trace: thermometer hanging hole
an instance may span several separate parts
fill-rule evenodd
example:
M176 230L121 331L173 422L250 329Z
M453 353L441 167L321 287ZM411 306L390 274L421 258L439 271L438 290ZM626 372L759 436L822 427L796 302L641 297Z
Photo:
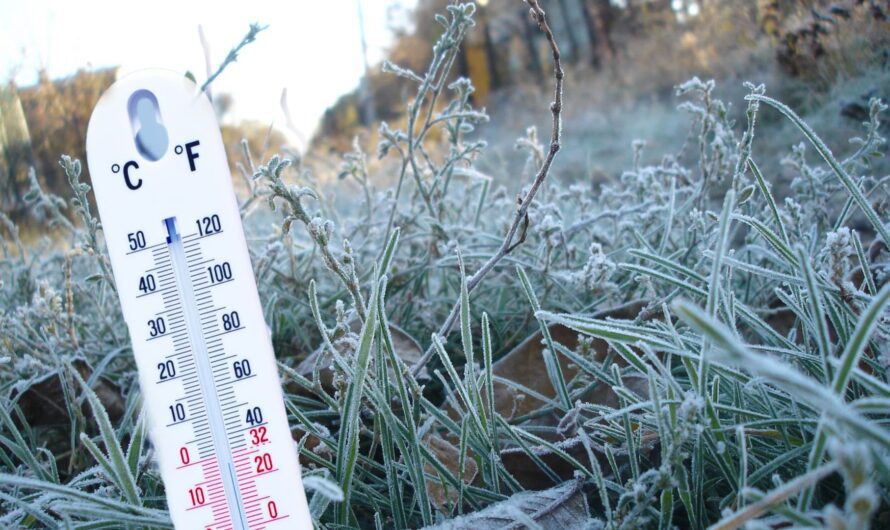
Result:
M143 89L133 92L128 101L128 112L135 144L138 152L149 161L157 161L167 152L169 141L169 136L166 128L163 123L157 98L151 91Z

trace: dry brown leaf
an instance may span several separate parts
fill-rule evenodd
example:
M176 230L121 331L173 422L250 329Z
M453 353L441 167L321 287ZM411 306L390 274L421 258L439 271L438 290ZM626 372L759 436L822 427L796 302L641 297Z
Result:
M553 398L556 394L547 375L547 370L543 355L542 333L539 331L527 338L508 353L493 364L492 369L494 375L498 378L511 381L549 398ZM494 396L494 407L498 414L508 420L531 413L546 404L530 394L522 393L512 386L496 379L493 384ZM549 327L552 339L573 350L577 345L577 332L560 325L554 325ZM559 364L567 381L577 375L578 369L563 356L558 354ZM533 419L534 424L555 426L561 418L555 413ZM446 410L450 417L459 421L460 414L449 404ZM596 352L605 352L605 342L593 345ZM488 398L483 395L484 404L488 408ZM596 360L601 360L598 354Z
M291 435L294 441L302 442L304 448L318 455L323 458L330 460L334 459L332 452L326 445L322 444L321 440L313 434L308 433L301 428L291 427ZM301 452L298 456L299 461L301 466L306 469L314 469L318 466L311 458L306 456Z
M589 509L583 489L584 479L575 479L556 487L541 491L529 491L518 493L508 499L490 506L480 511L452 519L435 526L425 528L429 530L518 530L527 528L526 521L530 520L543 529L576 530L587 528L590 521Z
M517 383L548 398L554 398L556 393L547 374L547 370L543 355L542 332L538 331L527 338L493 364L492 369L496 377ZM542 407L546 403L530 395L521 395L511 386L496 380L493 385L494 391L495 410L503 417L508 420L531 413ZM579 399L585 402L599 404L613 407L617 405L617 397L608 385L600 384ZM577 349L578 332L560 325L551 325L549 329L552 339L570 349ZM642 301L599 312L595 316L599 318L634 318L646 303ZM565 356L556 354L566 382L578 375L578 367L571 363ZM591 360L602 361L608 351L608 342L594 338L590 349L594 354ZM541 426L557 426L561 418L556 412L533 419L526 423ZM459 415L449 404L447 411L450 417L458 419ZM621 357L616 357L614 362L622 367L625 363ZM486 406L488 397L483 396Z
M515 382L550 399L557 396L548 376L543 354L542 332L538 331L524 340L512 350L493 364L492 371L499 378ZM552 433L540 432L536 433L580 462L587 462L588 456L570 421L555 411L522 422L523 426L535 426L558 427ZM505 467L523 487L533 489L548 488L554 484L529 455L520 448L507 448L500 453ZM532 413L547 403L530 395L523 395L506 383L494 381L494 409L507 420ZM576 468L545 446L531 447L532 452L553 470L561 480L570 480ZM608 384L599 383L578 399L584 402L611 408L620 408L620 402L617 395ZM573 350L578 347L578 332L560 325L551 325L549 329L553 341ZM597 313L596 318L616 318L627 319L635 317L644 306L644 301ZM623 382L627 388L643 397L648 397L648 380L640 375L625 375ZM594 338L589 348L591 360L603 361L608 351L608 342ZM563 355L557 355L564 376L569 382L580 370ZM450 417L459 421L460 413L448 404L446 410ZM612 361L621 367L627 364L619 355ZM601 466L609 466L602 454L596 454ZM623 455L623 448L614 448L615 455ZM483 395L486 407L488 397ZM651 450L652 441L645 450Z
M501 460L505 468L524 488L535 489L550 487L555 484L529 454L519 447L511 447L500 452ZM545 446L534 446L529 449L533 455L545 464L563 481L571 479L574 475L576 468L551 449ZM589 467L589 457L579 435L553 444L556 448L570 456L577 461ZM647 434L642 437L642 442L638 450L642 456L648 457L652 455L657 456L652 450L657 447L657 436ZM602 469L609 469L609 463L602 452L602 448L594 444L592 448L599 464ZM627 460L627 451L622 447L611 449L619 466L624 464Z
M527 338L508 353L493 364L492 369L495 376L518 383L540 394L551 397L556 395L547 374L547 370L543 355L542 333L539 331ZM507 420L527 414L546 404L528 394L519 400L517 394L509 385L495 380L494 389L495 410ZM549 327L553 340L573 350L577 345L577 332L563 326L556 325ZM558 355L559 363L567 380L577 375L577 368L571 365L564 356Z
M459 449L446 440L434 435L428 435L422 440L435 456L438 461L456 477L460 476L460 454ZM439 481L426 479L425 483L430 500L437 509L444 514L450 514L450 509L458 500L458 492L452 487L447 488ZM471 484L477 474L477 465L473 459L465 456L463 475L463 481L467 484ZM424 473L434 476L437 474L435 469L430 463L424 463Z
M548 377L543 355L542 333L538 331L526 339L493 365L493 371L496 376L516 382L549 398L556 397L556 392ZM527 414L546 404L531 396L527 396L517 404L506 384L495 382L495 408L506 419ZM577 349L578 332L560 325L551 325L549 329L552 339L570 349ZM642 308L644 303L640 302L600 312L595 316L599 318L634 318ZM595 353L593 361L603 361L608 350L608 343L599 339L594 339L590 349ZM579 370L562 355L557 354L560 366L567 381L576 376ZM585 402L599 403L605 396L595 395L603 393L602 384L593 390L594 395L583 397ZM554 415L549 420L548 425L555 425L560 419ZM624 363L620 358L616 358L616 363Z
M323 389L329 393L333 392L333 379L334 373L332 369L333 358L323 345L309 355L297 366L296 371L305 377L312 379L313 370L318 362L319 380ZM413 365L423 354L422 348L418 341L402 329L394 324L389 324L390 332L394 349L397 356L409 366ZM348 360L355 353L348 344L342 342L337 344L339 354ZM298 385L290 385L287 390L299 394L303 394L307 391ZM357 320L353 320L350 325L353 332L361 333L360 324ZM396 374L390 367L388 371L390 378L395 378Z
M537 489L553 486L553 482L530 456L522 448L514 447L500 451L501 460L505 468L524 488ZM531 452L558 475L563 481L572 478L575 468L547 447L540 446L530 448ZM579 436L568 440L554 443L556 447L578 461L588 465L588 457ZM600 465L607 464L603 458Z
M70 422L70 413L64 404L67 400L64 394L60 377L71 377L62 367L49 372L41 378L33 382L21 393L13 391L11 397L16 400L29 424L33 426L40 426ZM92 387L113 423L123 415L125 408L125 404L119 387L102 377L98 377ZM69 363L80 375L85 380L89 380L93 373L92 367L83 359L75 359ZM78 391L76 384L70 379L73 390Z

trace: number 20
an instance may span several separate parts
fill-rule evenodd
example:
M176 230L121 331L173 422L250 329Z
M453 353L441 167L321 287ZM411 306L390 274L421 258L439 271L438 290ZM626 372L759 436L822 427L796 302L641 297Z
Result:
M159 372L159 380L163 381L169 379L174 378L176 375L175 363L171 360L169 360L156 364Z
M264 454L254 457L254 462L256 465L256 473L262 473L272 471L273 469L272 456L268 453L264 453Z

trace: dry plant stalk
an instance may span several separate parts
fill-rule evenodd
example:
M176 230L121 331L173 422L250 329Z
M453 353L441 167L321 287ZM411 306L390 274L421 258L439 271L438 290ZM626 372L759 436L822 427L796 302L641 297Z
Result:
M498 250L471 276L467 279L467 288L471 293L490 271L494 269L502 259L513 251L525 241L529 225L528 210L538 191L549 174L554 159L561 147L564 71L562 67L560 51L544 12L537 0L525 0L530 9L530 15L544 34L550 47L554 64L554 100L550 106L552 117L550 144L547 154L539 168L531 185L523 196L518 197L518 207L513 216L512 222ZM444 338L452 329L459 315L460 309L460 300L456 300L447 318L437 332L438 336ZM417 376L436 351L432 344L411 369L412 375Z

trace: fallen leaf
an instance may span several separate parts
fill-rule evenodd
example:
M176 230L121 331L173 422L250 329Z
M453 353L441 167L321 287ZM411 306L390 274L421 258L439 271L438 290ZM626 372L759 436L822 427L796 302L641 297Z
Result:
M524 488L534 489L552 486L553 482L529 454L519 447L511 447L500 452L501 460L505 468ZM563 480L569 480L573 475L576 468L545 446L535 446L530 448L531 453L545 464ZM589 466L588 457L579 436L562 442L553 443L557 448L583 464ZM603 459L601 465L607 462Z
M493 364L492 371L497 378L514 382L551 399L557 395L549 379L543 355L544 346L542 332L538 330ZM494 385L494 408L503 417L508 420L534 412L547 404L532 395L520 392L508 384L495 380ZM590 403L613 407L618 405L617 396L607 384L598 384L578 399ZM615 308L601 311L592 316L598 318L634 318L645 305L644 300ZM578 332L561 325L550 325L549 330L553 340L574 351L578 345ZM523 423L529 425L556 427L563 417L553 412ZM593 361L603 361L608 351L608 342L594 338L590 347ZM558 361L567 382L578 374L579 369L564 356L557 353ZM459 419L459 413L448 404L446 411L454 419ZM616 356L614 362L622 367L626 364L620 356ZM487 396L482 397L487 407ZM551 437L550 441L558 440Z
M543 355L543 333L539 331L524 340L512 350L493 364L492 371L497 378L513 382L550 399L555 398L556 392L549 379ZM521 427L550 427L554 429L537 429L534 434L551 443L580 462L587 463L588 456L576 433L577 427L571 419L572 410L567 415L554 411L521 421ZM555 484L529 454L519 447L508 447L499 453L505 468L524 488L537 489L549 487ZM496 379L493 385L495 410L508 421L535 412L548 403ZM560 480L570 480L576 469L546 446L533 446L530 451L553 470ZM609 384L601 382L576 399L588 403L610 408L620 408L620 400ZM553 325L548 328L553 341L573 350L578 349L578 332L560 325ZM639 302L596 313L595 318L629 319L635 317L646 303ZM625 374L622 381L628 389L643 397L648 397L648 380L640 374ZM608 342L600 339L592 339L587 355L590 360L601 363L609 350ZM578 375L579 369L564 356L557 354L558 360L567 383ZM445 410L454 420L460 420L460 413L449 404ZM624 449L617 447L612 449L619 461L626 461ZM616 354L612 362L620 366L626 366L626 362ZM608 463L603 454L597 454L601 467L607 467ZM487 408L487 395L481 396ZM641 449L648 451L652 445Z
M766 323L779 334L785 337L789 337L789 332L797 327L797 317L794 312L787 307L779 298L775 297L767 304L770 311L764 319Z
M432 452L438 461L456 477L460 476L460 454L459 449L446 440L434 435L429 435L424 438L424 443ZM441 481L432 480L428 478L425 482L430 500L439 511L446 514L450 513L450 507L457 503L459 494L453 487L445 487ZM477 475L477 466L475 460L465 455L463 474L463 481L469 485ZM427 463L423 465L425 474L436 477L437 472L431 464Z
M538 331L524 340L512 350L493 364L492 369L495 376L518 383L527 388L548 397L554 397L556 394L547 375L547 370L543 355L542 333ZM523 395L522 399L511 386L500 381L494 381L495 410L505 418L509 420L517 416L525 415L543 406L544 402L530 395ZM563 326L556 325L549 327L553 340L573 349L577 347L577 332ZM563 355L558 355L559 363L567 380L577 375L577 370Z
M320 347L310 354L297 366L296 370L299 374L311 379L317 363L319 371L319 381L325 391L333 393L333 379L334 373L332 369L333 358L328 350L324 346ZM409 366L413 366L423 353L422 348L418 341L398 326L390 323L389 327L393 345L396 355ZM336 344L339 354L346 359L352 358L354 352L351 344L345 341L341 341ZM350 325L352 331L357 334L361 332L361 326L357 320L353 320ZM287 390L304 395L307 391L298 385L294 385ZM388 372L390 377L395 379L396 373L390 368ZM425 372L421 375L425 377Z
M579 478L547 490L522 492L480 511L452 519L435 526L427 527L426 530L461 530L465 529L480 530L518 530L527 528L530 521L545 529L573 530L586 528L590 520L589 508L582 487L585 481Z
M34 380L23 383L24 390L12 392L11 398L16 400L25 418L31 426L44 426L70 422L70 413L65 405L67 400L62 385L62 377L72 377L61 367L49 372ZM116 421L124 414L125 404L120 389L105 378L100 377L91 385L112 421ZM93 373L93 369L84 359L75 359L69 363L84 380L89 380ZM76 387L72 387L72 391L79 393Z
M553 398L557 395L548 377L543 355L543 333L539 331L526 339L493 365L493 372L498 377L519 383L549 398ZM546 403L532 396L526 396L518 403L511 402L516 393L506 392L508 385L499 382L495 382L495 409L508 420L535 411ZM548 327L552 340L574 351L578 345L578 332L560 325L553 325ZM644 306L644 302L639 302L597 312L595 318L634 318ZM586 402L607 404L616 402L614 394L606 385L597 385L589 394L579 398ZM589 350L594 353L592 360L603 361L608 351L608 343L600 339L594 339ZM578 374L578 367L571 363L564 355L556 354L567 382ZM535 424L557 425L560 419L555 413L538 419ZM616 357L615 362L623 365L623 359Z
M531 456L533 455L547 466L563 481L571 479L576 471L575 467L547 446L534 446L529 448L531 455L519 447L513 447L502 450L500 456L505 469L525 488L540 488L552 486L554 483ZM579 435L575 437L552 444L558 449L589 468L589 457ZM657 446L657 437L653 435L645 435L638 450L643 457L658 456L653 451ZM601 469L609 469L609 463L601 449L594 441L592 449ZM622 447L614 447L612 451L617 464L622 467L627 461L627 451Z
M301 442L304 449L316 454L320 458L331 461L334 461L334 454L316 435L309 433L301 428L291 426L291 436L295 442ZM313 459L300 452L298 456L299 462L302 467L306 469L314 469L319 466Z

